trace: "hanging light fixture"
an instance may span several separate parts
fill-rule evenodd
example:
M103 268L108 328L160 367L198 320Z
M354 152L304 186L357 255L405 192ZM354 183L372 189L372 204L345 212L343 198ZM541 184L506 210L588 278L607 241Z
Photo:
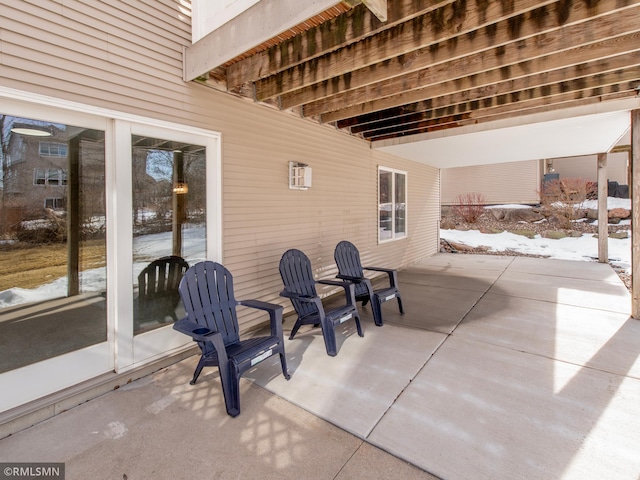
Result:
M173 192L176 194L184 194L188 193L188 186L186 182L176 182L173 188Z
M25 123L15 123L11 129L11 132L21 135L41 137L48 137L53 135L51 127Z

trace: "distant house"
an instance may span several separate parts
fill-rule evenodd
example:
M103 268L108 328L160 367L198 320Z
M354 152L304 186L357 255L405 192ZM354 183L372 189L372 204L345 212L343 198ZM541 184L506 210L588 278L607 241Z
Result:
M456 204L458 196L473 192L481 193L488 204L540 204L541 185L545 174L550 173L558 174L560 178L582 178L588 181L597 182L597 155L548 159L441 169L441 200L443 205ZM609 180L617 182L621 185L629 185L629 155L627 151L608 154L607 171Z

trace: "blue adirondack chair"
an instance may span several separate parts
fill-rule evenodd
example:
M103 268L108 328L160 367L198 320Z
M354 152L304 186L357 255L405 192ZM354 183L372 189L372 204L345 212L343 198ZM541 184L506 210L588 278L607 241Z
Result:
M373 309L374 321L377 326L382 326L383 322L381 305L385 302L396 298L398 303L400 313L404 314L401 296L398 288L397 271L393 269L382 268L378 267L362 267L359 252L355 245L347 241L340 241L335 248L334 256L339 272L337 278L353 282L355 285L355 295L356 301L361 301L364 307L370 301ZM364 276L364 270L374 271L387 273L390 287L374 290L371 281Z
M204 366L217 366L219 370L227 413L234 418L240 413L240 399L239 382L242 374L272 355L279 354L284 377L289 380L290 376L287 368L282 330L282 306L255 300L235 300L232 275L223 265L210 261L196 263L189 269L178 287L186 312L186 317L175 323L173 328L193 338L200 347L202 354L190 383L194 385ZM238 305L264 310L270 314L270 335L240 340L236 309Z
M346 321L353 318L356 324L358 335L363 337L360 321L354 294L354 285L348 282L342 282L331 280L314 280L310 260L301 250L291 249L284 253L281 259L279 269L285 289L279 295L290 299L298 316L289 338L293 339L300 326L309 324L321 327L328 356L333 356L337 355L337 348L335 334L335 328ZM328 309L324 308L315 288L316 283L339 286L345 289L346 304Z

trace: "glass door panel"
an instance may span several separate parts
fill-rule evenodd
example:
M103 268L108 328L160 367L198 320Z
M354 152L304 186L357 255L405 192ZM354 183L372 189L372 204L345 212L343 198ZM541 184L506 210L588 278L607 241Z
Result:
M107 340L106 283L105 174L104 132L68 125L0 115L2 130L2 180L0 219L0 293L0 373L14 369L102 342Z
M107 371L112 364L108 348L106 248L105 130L3 114L0 110L0 153L1 173L0 204L0 374L0 411ZM33 386L24 387L26 377ZM14 383L22 377L20 389Z
M206 258L206 146L140 135L132 135L132 175L133 273L133 320L134 335L139 335L173 323L184 314L177 289L180 278L188 266Z

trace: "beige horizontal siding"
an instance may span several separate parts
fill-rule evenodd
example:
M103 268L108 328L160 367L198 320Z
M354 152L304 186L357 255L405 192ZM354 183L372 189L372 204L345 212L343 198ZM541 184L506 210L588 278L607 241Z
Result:
M441 185L442 195L441 200L443 205L449 205L456 204L458 196L475 192L483 195L487 204L534 204L540 202L541 168L539 160L526 161L465 167L451 168L441 170Z
M593 182L597 181L597 155L587 156L553 159L553 164L554 172L559 174L561 178L583 178ZM627 152L610 153L607 158L607 176L609 180L616 181L620 184L624 185L628 184L628 160L629 156Z
M339 241L347 238L358 246L365 264L402 268L437 251L439 206L439 170L371 150L368 143L327 127L195 84L182 82L182 50L191 40L190 20L182 0L72 1L36 0L32 1L4 0L0 10L0 85L103 108L222 132L223 261L233 274L238 298L259 298L291 307L278 294L282 287L278 269L279 258L287 248L299 248L309 256L318 278L334 276L333 250ZM377 166L384 166L408 172L408 238L377 245ZM308 163L313 170L313 187L305 192L288 189L288 161ZM253 313L240 316L245 329L265 318Z

